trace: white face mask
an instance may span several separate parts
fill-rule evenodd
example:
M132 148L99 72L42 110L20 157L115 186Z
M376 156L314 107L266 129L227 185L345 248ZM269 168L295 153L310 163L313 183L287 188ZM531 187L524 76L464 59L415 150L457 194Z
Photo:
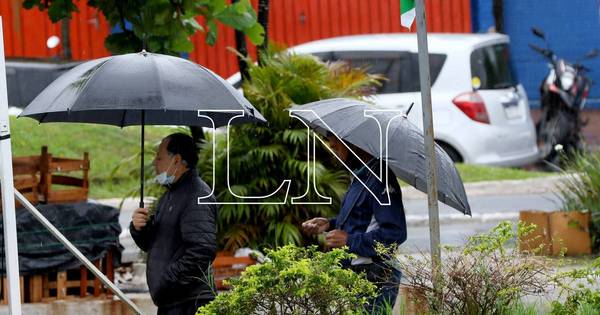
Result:
M166 171L164 171L157 175L154 179L158 184L165 186L173 184L175 180L175 175L169 175L168 172L172 166L173 160L172 160L169 166ZM177 169L175 169L176 173Z

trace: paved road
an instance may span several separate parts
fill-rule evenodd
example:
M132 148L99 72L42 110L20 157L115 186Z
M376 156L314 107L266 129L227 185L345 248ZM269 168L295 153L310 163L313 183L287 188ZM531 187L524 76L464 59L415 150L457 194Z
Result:
M465 216L445 205L440 204L440 235L442 244L457 245L463 242L470 235L486 231L505 220L517 221L519 210L532 210L551 211L560 209L561 201L554 193L541 193L543 194L477 196L469 198L472 211L472 217ZM418 200L405 200L405 204L408 227L408 241L402 246L408 251L429 250L428 205L425 199Z

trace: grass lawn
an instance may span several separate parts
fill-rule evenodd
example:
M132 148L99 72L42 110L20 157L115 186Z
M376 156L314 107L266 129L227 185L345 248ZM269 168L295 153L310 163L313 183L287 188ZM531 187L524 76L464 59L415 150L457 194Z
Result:
M557 175L557 173L530 171L522 169L485 166L466 164L456 164L457 168L464 182L473 182L499 180L516 180L542 177L546 176Z
M139 156L133 156L140 151L140 127L127 127L123 129L113 126L91 124L55 123L39 124L34 120L27 118L17 119L11 116L12 144L13 156L40 155L42 145L48 145L50 154L61 157L80 158L85 151L89 152L91 162L90 177L90 198L115 198L122 197L139 186L138 174ZM552 173L531 172L526 170L458 164L458 169L464 182L471 182L495 180L522 179L551 175ZM157 145L161 138L175 131L172 127L146 126L146 142L147 148ZM153 154L147 154L146 159L146 166L150 163ZM124 163L118 170L114 170L120 163Z

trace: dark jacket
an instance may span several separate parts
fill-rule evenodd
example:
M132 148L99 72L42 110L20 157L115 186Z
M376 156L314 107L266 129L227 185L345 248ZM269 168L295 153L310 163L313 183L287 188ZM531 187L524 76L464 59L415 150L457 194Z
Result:
M158 306L167 306L193 299L213 299L215 295L214 283L210 275L209 266L215 258L216 248L216 225L217 205L198 205L198 197L209 195L211 191L207 184L202 181L195 170L189 170L176 182L168 187L168 191L158 200L155 214L150 217L147 224L141 231L137 231L130 225L131 234L136 244L144 251L148 252L147 271L147 281L153 302Z
M388 187L382 182L365 167L355 172L365 185L355 177L342 201L341 209L337 217L330 219L330 228L342 230L348 233L347 244L350 252L365 257L378 258L375 249L376 242L389 246L393 244L400 245L407 239L407 230L401 192L400 188L394 173L388 170ZM375 159L370 161L368 165L375 173L379 175L379 160ZM374 217L377 224L375 228L367 232L369 226ZM382 205L379 201L385 202L388 198L384 195L389 191L390 200L389 205ZM373 194L380 197L377 199Z

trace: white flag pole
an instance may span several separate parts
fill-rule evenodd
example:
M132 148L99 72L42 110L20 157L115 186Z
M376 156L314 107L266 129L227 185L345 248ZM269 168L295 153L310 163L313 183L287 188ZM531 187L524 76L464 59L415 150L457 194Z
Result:
M415 3L417 27L418 55L423 118L423 127L425 139L425 147L427 159L428 204L429 212L430 245L433 273L432 271L434 288L438 285L437 277L441 262L440 235L437 185L435 151L433 120L431 94L428 47L427 40L427 28L426 24L424 0L416 0Z
M6 266L6 270L8 281L8 293L9 311L11 315L21 315L21 303L19 274L18 253L14 195L12 160L12 155L9 124L7 86L3 36L2 21L2 17L0 17L0 177L0 181L2 196L2 203L4 238Z

